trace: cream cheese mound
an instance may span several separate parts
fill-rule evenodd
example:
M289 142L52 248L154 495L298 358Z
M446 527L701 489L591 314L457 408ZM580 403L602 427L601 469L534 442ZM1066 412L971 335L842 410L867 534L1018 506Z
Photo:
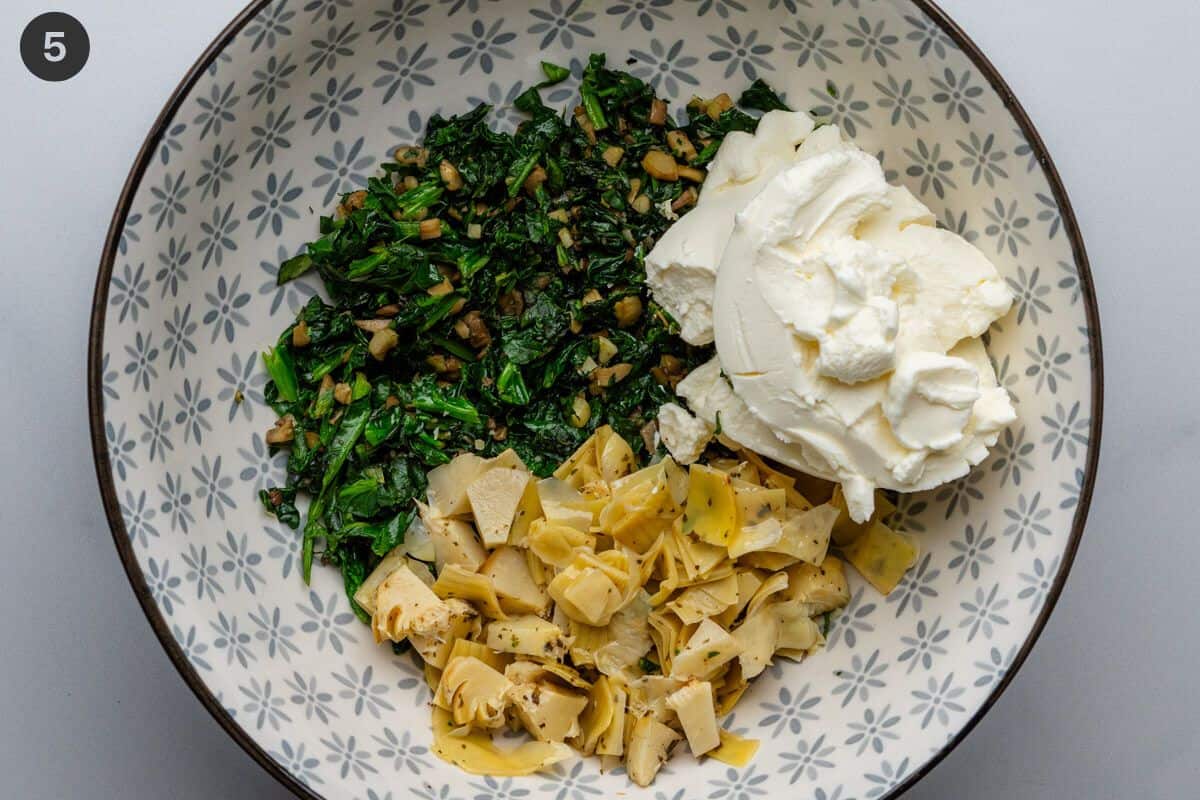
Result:
M871 517L876 487L915 492L958 478L981 460L1016 414L1006 391L999 386L979 336L1010 308L1013 297L993 264L979 250L954 233L936 228L934 214L905 188L888 185L879 162L843 138L833 125L815 130L806 113L774 111L764 116L758 134L731 136L722 144L696 208L669 229L647 259L647 274L656 299L680 321L683 338L695 345L715 341L718 358L690 374L676 389L700 419L715 426L718 413L723 437L811 474L841 482L852 518L861 521Z

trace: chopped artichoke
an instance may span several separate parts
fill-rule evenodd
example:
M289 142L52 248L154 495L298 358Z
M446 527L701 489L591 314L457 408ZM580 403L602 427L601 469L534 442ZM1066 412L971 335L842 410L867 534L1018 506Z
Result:
M530 480L526 486L513 518L509 534L509 544L516 546L525 546L525 541L532 524L537 520L542 518L543 514L538 495L536 481Z
M444 598L455 597L475 603L487 617L506 620L507 616L500 606L493 583L489 577L478 573L468 571L461 566L452 564L447 566L442 570L431 590L439 597Z
M570 644L570 640L558 626L535 615L524 615L491 622L486 627L486 641L488 647L499 652L504 652L554 660L562 660Z
M481 629L480 619L473 607L461 600L450 599L443 601L448 611L444 621L439 620L436 627L423 630L416 629L409 633L409 639L413 647L427 664L440 669L444 667L456 642L479 634Z
M470 484L467 491L476 525L484 545L490 548L507 543L514 518L530 479L529 473L519 469L492 468L485 471Z
M504 713L509 703L508 691L514 686L504 675L477 658L467 656L451 658L446 663L433 700L434 705L449 712L455 724L483 728L498 728L504 723Z
M777 648L780 635L780 622L772 605L761 606L755 613L748 614L746 618L732 633L740 649L739 659L742 675L747 679L752 679L761 673L771 662L772 657Z
M453 518L445 518L434 516L430 508L419 504L418 508L428 527L433 545L435 564L440 572L447 564L458 564L471 571L476 571L486 558L487 552L478 538L472 525L464 520Z
M625 730L627 716L626 713L628 698L626 690L620 687L613 687L613 715L608 727L600 737L596 746L596 754L603 756L620 756L624 753Z
M838 512L831 504L826 504L804 511L796 511L791 513L783 524L780 542L765 549L791 556L811 564L820 564L824 559L828 548L832 527Z
M471 774L486 776L515 776L532 774L573 756L571 748L561 743L527 742L510 751L497 748L486 733L475 731L459 735L450 714L439 708L433 710L433 752L440 758Z
M752 760L758 749L760 742L756 740L743 738L724 729L720 729L718 733L721 743L719 747L709 752L708 756L721 762L737 768L745 767Z
M773 517L768 517L760 522L750 525L744 525L736 531L728 546L729 557L737 559L749 553L773 549L779 546L784 534L784 528L780 521Z
M403 543L388 552L380 562L364 580L353 596L354 601L369 614L374 615L376 608L376 597L379 587L392 573L405 564L406 550Z
M675 711L686 736L692 754L698 757L718 747L720 743L714 705L712 684L706 681L692 681L668 696L666 701L668 706Z
M590 529L593 519L592 513L588 507L587 501L576 488L565 482L555 478L548 478L538 481L537 486L538 496L544 516L548 521L572 527L584 532Z
M487 461L471 453L462 453L448 463L435 468L428 473L428 483L427 496L430 506L437 516L447 517L465 514L471 510L466 488L484 471Z
M604 481L612 482L631 473L636 463L634 454L628 443L619 435L614 432L608 436L599 455L599 462L600 474Z
M458 657L474 657L483 662L495 670L501 672L506 672L509 665L509 657L496 652L481 643L464 639L460 639L454 642L449 654L448 661Z
M594 626L606 626L623 603L622 592L607 573L596 566L582 566L574 563L553 579L548 588L549 594L569 617Z
M632 601L614 615L604 631L604 644L594 651L594 662L597 670L606 675L629 677L640 660L652 646L647 617L651 610L646 592L639 592Z
M777 572L785 569L795 564L799 559L792 555L767 551L751 552L739 558L739 564L770 572Z
M824 613L844 606L849 602L850 594L842 562L834 557L827 557L819 567L808 564L798 564L788 569L788 587L784 596L788 600L796 601L807 604L811 616Z
M508 695L518 718L527 731L540 741L562 741L579 735L581 729L579 718L589 701L585 695L565 689L548 682L540 682L535 684L516 684L509 690Z
M862 535L868 532L875 522L881 522L892 515L897 508L881 489L874 492L874 510L869 520L859 523L850 518L842 488L839 484L830 498L829 504L838 510L838 516L833 528L832 537L835 544L844 547Z
M479 572L491 580L503 611L514 614L532 613L539 614L544 612L549 604L549 596L535 581L529 569L529 565L523 552L508 546L500 546L494 550L480 568Z
M787 504L786 490L779 488L763 488L730 477L733 481L735 498L738 511L738 525L743 526L754 525L773 518L781 519Z
M448 609L439 597L407 566L401 566L389 574L379 587L375 598L376 609L372 621L372 627L377 643L387 639L400 643L415 629L433 629L438 623L438 619L448 616Z
M673 678L682 679L692 678L705 679L711 676L723 665L740 654L740 646L732 636L711 619L705 619L699 625L688 641L685 647L673 657L670 674Z
M667 758L671 747L681 736L674 730L651 717L647 716L637 720L630 735L626 760L626 766L629 778L638 785L644 787L650 784Z
M911 539L896 532L879 522L874 522L867 532L842 548L843 555L862 575L866 580L882 594L886 595L892 591L917 559L917 550Z
M692 534L712 545L727 545L737 527L737 507L731 481L727 474L701 464L695 463L690 466L688 499L683 517L683 532Z
M540 518L531 525L525 542L529 549L542 561L558 569L565 569L574 560L577 549L592 550L597 542L594 536L576 528Z
M723 578L691 586L683 591L667 605L686 625L700 622L704 618L717 616L737 601L738 578L732 573Z

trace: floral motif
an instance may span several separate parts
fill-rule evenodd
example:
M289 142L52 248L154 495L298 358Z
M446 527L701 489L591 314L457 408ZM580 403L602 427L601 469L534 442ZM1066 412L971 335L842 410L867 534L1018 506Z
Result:
M125 345L125 350L130 359L125 366L125 374L133 376L133 388L135 392L140 386L144 391L149 391L151 381L159 376L154 364L159 354L159 349L152 344L153 335L149 333L144 335L139 331L135 336L134 345Z
M406 47L399 46L394 60L381 60L376 63L384 72L372 83L375 88L387 87L382 102L387 105L398 91L403 99L408 101L413 99L417 86L431 87L435 82L426 74L436 64L437 59L431 56L426 57L427 43L422 43L410 53Z
M288 25L295 13L287 8L289 0L276 0L256 16L246 28L244 34L253 40L251 46L251 52L255 51L265 42L269 50L274 50L282 37L290 36L292 32Z
M885 32L885 21L879 20L873 25L861 15L855 25L845 24L845 29L852 35L846 41L847 46L862 50L861 60L865 62L873 58L880 67L887 67L889 59L895 60L901 58L894 48L899 42L899 36Z
M317 644L318 651L323 651L327 643L336 654L342 654L344 645L343 640L351 642L358 640L344 628L355 618L351 612L337 612L339 599L337 593L331 594L325 601L314 591L309 591L309 605L297 604L302 614L310 618L300 626L305 633L316 633L318 637Z
M496 58L513 59L513 54L502 46L516 39L516 33L501 31L504 19L497 19L490 28L486 28L481 20L474 20L469 33L453 33L452 37L462 45L450 51L447 56L452 60L463 59L459 74L464 74L474 66L477 60L484 74L491 74Z
M331 705L333 698L332 693L320 691L317 687L316 677L306 679L297 671L286 683L293 693L290 698L292 703L303 707L305 718L310 720L315 718L323 724L328 724L331 718L336 718L338 715Z
M239 621L235 615L226 616L223 611L219 611L217 621L209 624L218 636L212 641L215 648L226 651L226 665L231 665L235 660L244 668L248 667L250 661L258 660L249 647L252 637L246 632L239 630Z
M161 606L168 615L173 615L175 606L184 602L176 590L182 583L182 578L170 575L170 568L169 561L165 560L160 564L152 557L147 561L146 580L147 584L157 604Z
M249 326L249 321L240 311L251 299L250 292L239 292L241 275L237 275L232 282L226 282L224 274L218 278L216 292L206 292L205 297L212 308L202 317L204 324L211 325L213 329L211 340L214 344L223 333L227 342L232 342L235 336L236 326Z
M263 578L256 568L262 561L261 555L250 551L248 535L244 534L238 539L232 532L227 530L224 542L218 543L218 548L226 557L222 564L223 571L234 574L234 588L240 590L243 586L252 594L256 594L256 587L263 582Z
M983 106L977 101L984 95L982 87L972 84L973 76L969 69L956 76L950 68L946 68L942 78L933 78L932 82L937 91L931 96L934 102L945 106L947 120L951 120L956 113L963 122L970 122L972 112L978 114L983 112Z
M206 269L211 261L221 267L225 251L236 251L238 247L231 234L240 226L240 220L233 216L234 204L230 203L222 212L220 206L214 207L210 221L201 222L200 229L206 235L200 240L198 249L204 252L201 269Z
M190 190L190 186L185 185L186 169L173 178L170 173L165 174L162 187L151 187L150 192L155 201L149 208L149 213L156 216L155 230L159 231L165 222L169 228L174 227L177 214L182 215L187 213L187 208L182 201Z
M210 193L214 199L219 197L222 183L232 180L231 168L237 161L239 156L234 150L234 144L232 142L225 144L219 144L215 145L211 156L200 161L204 170L197 181L196 186L201 188L201 200L207 199Z
M431 767L424 757L430 750L414 742L411 732L406 730L399 736L388 727L382 737L374 736L380 747L376 754L383 758L393 760L393 769L399 773L402 767L417 775ZM500 791L489 795L489 799L503 797L507 792ZM528 790L520 790L524 794L508 794L512 797L520 797L528 794ZM511 779L505 782L511 785ZM498 784L496 790L501 788Z
M192 122L202 128L198 138L203 139L211 132L217 135L221 135L224 124L234 122L236 117L232 110L239 103L240 95L234 95L235 82L231 81L222 90L216 81L211 85L207 96L197 97L196 103L201 109Z
M146 292L150 285L150 280L144 277L145 267L144 262L139 264L135 272L129 264L124 264L122 276L114 275L111 280L112 287L116 291L110 291L110 305L119 309L118 322L124 322L127 316L133 321L137 322L139 310L149 309L149 303L145 296Z
M529 33L542 35L537 47L543 49L548 48L558 39L562 41L562 46L569 49L576 46L574 37L593 38L596 33L584 24L592 20L596 15L590 11L579 11L584 0L549 0L548 9L534 8L529 12L537 21L527 29Z
M1049 344L1040 333L1036 338L1036 349L1025 348L1026 353L1033 362L1025 370L1026 376L1035 378L1035 391L1040 392L1043 386L1047 386L1052 394L1058 392L1058 380L1070 380L1071 376L1064 366L1071 360L1071 353L1065 351L1059 352L1060 337L1056 336Z
M1061 557L1055 556L1047 566L1040 558L1035 559L1031 573L1022 573L1018 576L1027 584L1017 595L1018 599L1031 601L1030 613L1037 613L1051 590L1053 581L1058 572Z
M316 120L311 133L316 136L327 121L331 131L335 133L340 130L343 115L350 117L358 117L358 111L352 104L362 93L362 89L351 84L356 76L352 73L339 82L334 76L328 79L323 92L314 92L309 95L314 104L304 116L305 120Z
M993 626L1007 625L1009 620L1000 613L1008 604L1007 598L998 597L999 584L995 584L986 594L982 587L976 589L973 601L964 601L959 604L961 609L967 613L959 623L959 628L965 628L968 632L968 641L972 641L981 630L987 640L993 637Z
M335 19L340 8L352 8L352 0L308 0L302 10L313 13L312 21L317 23L323 16L326 20L331 21Z
M773 65L764 57L773 51L774 46L763 43L757 43L758 31L752 30L744 34L732 26L727 26L724 37L709 34L707 38L719 48L711 53L708 60L720 63L726 62L724 77L728 79L740 70L747 79L752 80L758 77L758 69L774 69Z
M253 153L251 164L252 170L262 158L268 166L273 163L277 148L289 149L292 143L285 135L295 126L295 121L288 118L292 106L288 106L278 113L269 109L263 123L250 127L254 138L247 149L248 153Z
M182 557L188 569L184 579L196 584L196 591L197 599L203 599L207 597L210 601L214 600L217 593L223 594L224 590L215 577L219 574L219 568L215 563L209 564L207 548L202 546L198 551L193 543Z
M950 629L941 627L941 618L939 615L931 624L919 619L914 636L902 636L901 641L906 647L897 657L898 662L908 662L907 674L911 674L919 663L925 670L931 669L934 657L946 655L948 651L940 645L950 634Z
M255 727L261 729L265 724L269 724L273 729L278 730L280 722L292 722L290 718L283 709L285 702L284 698L277 696L273 694L271 681L267 680L260 684L256 678L251 677L249 686L238 687L247 700L241 711L251 715L255 722Z
M1027 472L1034 468L1030 457L1034 449L1033 443L1025 441L1026 428L1022 426L1016 434L1010 426L1002 432L993 450L992 471L1000 473L1002 487L1012 478L1014 485L1020 485L1023 470Z
M890 667L887 662L879 663L880 650L876 649L865 661L857 653L852 657L850 670L834 672L841 681L833 690L832 695L843 695L842 704L843 709L856 699L866 702L869 698L870 690L886 687L886 683L880 676Z
M921 179L920 193L926 194L931 187L939 199L945 197L945 187L957 188L957 184L949 177L954 165L952 160L943 158L941 154L941 145L936 143L930 148L922 138L918 138L915 151L909 148L903 150L913 163L907 168L906 173L909 177Z
M171 425L169 417L165 413L165 403L160 401L156 407L152 401L148 404L147 411L139 414L139 420L143 426L143 433L141 437L141 443L149 445L149 462L153 463L157 457L166 460L165 452L174 448L167 435L170 430Z
M831 615L827 643L829 649L835 648L840 640L844 640L847 647L852 648L856 646L857 633L870 633L876 628L866 620L876 609L875 603L864 602L865 589L860 587L853 593L849 602L841 611Z
M947 484L936 492L935 499L940 502L947 502L945 514L945 518L950 519L957 509L964 515L970 514L970 505L972 501L982 501L984 492L976 486L984 477L983 471L977 469L958 479Z
M941 569L930 569L933 553L926 553L904 576L900 583L886 598L887 603L896 605L896 616L900 617L910 605L916 613L922 611L924 600L938 597L938 591L934 587L938 578L941 573Z
M233 478L221 474L221 456L217 456L210 462L207 455L201 455L200 467L192 466L191 471L200 484L195 491L196 498L205 501L205 512L207 517L212 517L214 513L224 521L226 508L232 508L237 504L228 493L233 484Z
M348 736L344 741L338 733L333 733L327 738L322 738L321 742L331 751L325 760L339 767L339 777L344 780L352 773L359 779L364 779L367 773L377 773L376 769L369 762L371 756L368 751L358 749L356 737L352 735Z
M876 102L881 108L891 109L890 121L894 127L903 119L910 128L915 128L918 120L929 122L928 118L921 108L927 99L913 92L914 81L910 78L900 83L889 73L886 84L877 81L873 83L883 96Z
M928 679L927 688L923 690L913 690L912 695L920 702L911 710L913 714L922 715L921 728L926 729L935 717L942 726L949 725L951 713L962 713L966 708L957 701L966 691L965 687L953 685L954 673L949 673L940 683L932 677Z
M778 703L767 702L759 704L766 714L759 721L759 727L774 727L770 736L777 737L786 730L794 735L801 732L804 721L812 721L818 719L817 715L810 710L821 702L820 696L808 697L810 687L808 684L795 696L785 685L778 690Z
M887 705L880 711L866 709L861 722L850 722L848 728L854 732L844 741L846 745L858 745L856 755L860 756L869 749L881 754L887 741L899 739L898 734L892 730L900 721L900 716L891 714L891 706Z
M354 55L354 49L349 46L360 36L358 32L353 31L353 23L348 23L340 29L335 25L330 27L324 38L312 40L311 44L313 48L304 63L311 65L309 75L312 76L324 68L336 71L338 58L349 58Z
M191 303L184 307L181 315L179 307L174 307L172 319L164 321L167 337L164 346L168 354L168 369L174 369L177 361L181 368L186 366L186 359L189 354L194 355L198 352L192 340L199 324L190 319Z
M229 368L218 368L217 374L226 385L218 392L218 400L229 403L228 421L232 422L240 409L247 419L253 419L253 407L263 402L261 387L266 382L266 375L256 368L257 352L251 352L244 363L237 353L232 354Z
M304 192L300 186L290 186L294 171L290 169L280 180L274 172L268 175L264 189L252 190L251 195L258 203L250 212L247 219L252 222L258 219L259 223L255 233L256 239L261 236L269 223L274 236L279 236L282 232L284 218L299 219L300 215L291 204Z
M378 32L377 44L382 42L390 36L397 41L404 39L410 28L424 27L424 22L420 18L430 7L429 3L422 0L393 0L389 9L377 9L374 13L378 19L370 26L369 31L373 33Z
M277 655L285 661L290 661L291 656L301 654L301 650L292 640L296 632L294 627L283 622L281 610L277 607L270 611L260 604L258 608L258 613L250 612L249 616L251 620L258 628L254 635L255 639L266 644L268 657L274 659Z
M802 779L810 782L817 780L820 770L833 768L836 764L828 759L836 748L832 745L826 745L826 734L822 734L810 743L802 739L797 741L795 751L783 751L780 755L784 762L779 771L786 774L790 774L789 783L794 784Z
M195 523L194 517L189 508L192 498L191 494L184 489L181 476L167 472L164 476L164 482L158 486L161 495L163 500L159 508L160 513L168 516L171 530L177 529L187 534L189 524Z
M335 142L331 156L318 156L314 161L325 171L312 182L313 187L329 186L322 201L325 206L329 206L337 194L351 191L366 184L367 178L364 172L375 163L375 158L369 155L359 156L365 141L363 137L359 137L349 148L340 140Z
M632 73L648 81L656 90L661 86L670 97L678 96L681 84L698 87L699 81L687 71L699 64L699 59L693 56L681 54L685 43L682 38L667 47L657 39L652 39L649 46L649 52L631 48L630 55L642 62L632 68Z
M957 48L953 42L939 24L933 19L923 15L919 16L905 15L905 20L914 28L906 36L907 40L920 43L918 54L923 59L932 51L938 58L944 59L949 51Z
M247 91L247 95L254 98L251 108L255 108L264 99L269 105L274 103L277 95L285 93L292 87L289 78L299 66L291 63L292 53L288 52L281 58L271 54L264 68L254 70L251 75L256 81Z
M203 431L212 431L212 425L205 419L204 415L212 405L211 399L202 395L201 390L201 380L197 380L193 386L191 379L185 379L183 384L182 391L174 395L176 402L180 409L176 414L175 421L177 425L181 425L184 431L184 442L194 439L196 444L201 444Z
M833 81L827 81L825 91L812 90L812 94L823 103L810 110L814 116L826 118L833 124L839 125L851 137L858 136L858 127L870 128L871 124L865 115L871 105L864 100L854 100L854 85L850 84L840 89Z
M794 30L784 26L779 29L789 39L782 44L782 50L798 53L796 66L805 67L810 60L822 71L826 70L829 63L842 64L841 59L835 51L838 45L837 40L827 36L825 25L816 23L811 28L799 19Z
M769 779L769 775L765 773L756 773L757 769L753 764L740 772L732 768L726 769L723 778L708 781L715 788L707 796L713 800L721 800L725 798L732 800L750 800L755 797L760 797L767 794L767 789L763 784Z
M971 185L977 185L981 179L990 187L994 187L997 178L1006 179L1009 175L1000 165L1007 157L1007 153L997 147L995 134L990 133L981 139L976 132L971 131L967 141L958 140L957 144L965 155L960 161L960 165L971 170Z
M197 636L195 626L190 626L186 634L178 625L172 625L172 634L189 663L203 670L212 670L211 666L204 657L209 648L207 644L200 641Z
M272 752L272 757L287 769L290 773L306 783L323 783L323 779L315 772L321 763L318 758L306 755L305 746L302 742L294 747L285 739L280 743L280 752Z
M620 30L624 31L636 22L647 32L653 30L656 21L670 21L673 17L662 9L670 6L673 0L630 0L613 4L606 9L607 14L621 17Z
M983 565L992 565L994 561L987 551L995 544L995 537L987 535L988 520L984 520L977 532L973 524L966 525L962 539L952 541L951 546L957 553L948 564L949 569L959 571L955 583L961 583L968 573L973 580L978 580Z
M382 697L388 692L387 684L374 682L374 672L371 666L366 666L360 674L352 664L347 664L344 674L333 673L333 678L344 687L337 695L344 700L353 700L355 716L362 715L364 711L369 712L372 717L380 718L382 710L395 712L395 707Z

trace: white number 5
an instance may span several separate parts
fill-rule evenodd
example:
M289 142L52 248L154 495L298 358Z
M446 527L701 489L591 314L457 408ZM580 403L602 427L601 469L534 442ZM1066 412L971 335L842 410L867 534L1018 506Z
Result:
M60 40L65 37L65 33L61 31L53 32L45 32L44 43L44 52L46 60L50 62L61 62L66 56L66 45Z

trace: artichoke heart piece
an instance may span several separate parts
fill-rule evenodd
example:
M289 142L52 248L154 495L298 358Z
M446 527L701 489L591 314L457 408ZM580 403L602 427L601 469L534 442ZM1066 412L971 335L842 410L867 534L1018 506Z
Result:
M586 533L591 528L593 516L586 498L573 486L561 480L552 477L538 481L536 485L540 504L544 516L548 521L574 528Z
M819 564L825 559L834 522L837 516L837 509L828 503L805 511L791 511L782 528L782 535L780 541L766 548L766 550L791 556L810 564Z
M472 453L462 453L448 463L436 467L428 473L427 499L430 507L436 516L449 517L465 514L471 510L467 489L486 468L488 461Z
M843 555L875 589L886 596L897 586L907 571L917 559L917 549L910 538L896 532L879 522L874 522L867 532L842 548Z
M837 485L828 503L839 511L831 533L835 544L843 547L870 531L875 522L882 522L895 512L896 507L882 490L876 490L874 494L874 510L870 519L861 523L854 521L850 518L842 487Z
M374 615L376 611L376 596L379 588L388 577L399 568L405 565L406 549L403 543L388 552L380 562L364 580L353 596L354 601L369 614Z
M700 756L718 747L720 743L714 705L712 683L705 681L694 681L687 684L667 697L666 703L677 715L693 755Z
M600 473L603 480L611 483L631 473L636 465L636 460L631 447L622 437L614 432L608 436L602 447L598 452Z
M506 672L509 665L509 656L498 653L479 642L460 638L453 643L447 661L460 657L473 657L483 662L495 670L501 672Z
M626 766L629 778L638 785L644 787L650 784L667 758L671 747L681 736L674 730L650 716L645 716L637 719L629 738L626 757Z
M376 593L375 602L376 609L372 619L372 628L377 643L387 639L397 642L403 641L407 635L417 629L424 630L436 628L439 619L448 615L448 610L440 597L433 591L407 566L403 565L392 571L380 585Z
M647 595L640 591L632 600L614 615L604 632L604 644L594 651L594 662L597 669L603 674L616 677L633 675L636 666L652 645L647 618L651 610Z
M612 718L607 728L600 736L597 742L595 751L597 755L603 756L618 757L624 753L625 732L627 717L628 693L624 688L617 686L613 688L613 713Z
M705 679L715 674L720 667L740 654L741 648L735 639L715 622L709 618L701 622L687 642L686 646L672 659L671 676L680 680L690 678Z
M552 473L552 477L565 482L577 489L600 474L599 466L597 442L599 430L577 448L575 452Z
M488 623L486 631L486 642L488 647L495 651L555 660L562 660L570 644L570 640L558 626L535 615L523 615L504 620L498 620Z
M458 565L449 565L442 570L431 590L439 597L444 598L456 597L473 603L486 616L495 619L506 619L507 615L500 606L493 583L488 576L469 571Z
M521 469L496 467L486 470L470 484L467 491L476 525L485 546L494 547L507 543L515 515L522 501L524 493L531 476Z
M561 743L527 742L511 750L502 750L495 746L488 734L480 731L471 731L463 735L459 733L449 713L439 708L433 708L433 751L439 758L471 774L486 776L517 776L531 774L545 769L574 755L571 748Z
M543 517L543 513L538 494L536 481L530 480L526 485L524 492L515 512L509 534L509 544L516 546L525 546L525 540L533 523Z
M532 524L526 537L525 544L540 560L558 569L566 569L574 559L577 551L581 549L590 551L595 548L596 540L595 536L573 527L540 519Z
M744 526L757 524L772 518L781 519L787 506L786 490L779 488L763 488L731 477L738 513L738 524Z
M798 564L788 569L788 586L782 597L786 600L795 601L806 604L810 616L821 614L843 607L849 602L850 593L843 562L835 557L827 557L819 567L808 564Z
M738 601L738 585L737 576L732 573L720 579L693 585L684 590L672 601L666 604L667 608L674 612L685 624L695 624L706 618L718 615Z
M750 763L757 751L760 743L758 740L743 738L724 729L720 729L718 733L721 742L720 746L713 750L708 752L708 756L725 764L738 768L743 767Z
M761 673L771 662L772 657L777 649L780 636L780 622L772 604L761 607L747 617L731 634L741 648L738 658L742 675L747 679L752 679Z
M455 724L483 728L497 728L503 724L505 711L509 703L508 694L513 685L504 675L479 659L468 656L451 658L446 663L433 700L434 705L449 712Z
M723 546L727 545L737 527L737 506L730 477L725 472L694 462L689 469L689 491L683 521L683 532L692 534L708 544Z
M540 741L553 741L560 742L579 735L581 729L579 719L588 702L587 696L564 688L548 682L514 684L507 694L521 723L530 734Z
M807 615L804 609L785 604L776 604L775 615L779 623L779 634L776 646L778 654L799 660L821 646L825 642L817 622Z
M784 528L782 523L774 517L768 517L754 524L744 525L736 531L728 546L728 551L731 558L738 558L751 553L769 550L779 547L784 535Z
M491 580L501 607L505 612L515 614L544 612L549 604L549 598L545 591L535 582L524 553L515 548L506 545L495 548L481 566L478 572Z
M551 597L569 617L594 626L605 626L622 606L625 600L622 588L613 580L618 577L601 563L585 561L582 553L574 562L555 577L547 588Z
M472 606L462 600L451 599L444 601L448 612L443 623L427 630L414 630L408 636L413 647L428 665L440 669L444 667L456 642L479 634L481 627L479 616Z
M615 709L614 685L607 676L601 675L595 682L589 691L587 704L580 718L580 733L575 745L585 755L594 754L601 737L612 723Z
M487 551L479 540L471 523L461 519L439 517L434 515L431 508L423 504L418 504L418 509L429 531L434 550L434 561L439 572L448 564L457 564L475 572L487 557Z

